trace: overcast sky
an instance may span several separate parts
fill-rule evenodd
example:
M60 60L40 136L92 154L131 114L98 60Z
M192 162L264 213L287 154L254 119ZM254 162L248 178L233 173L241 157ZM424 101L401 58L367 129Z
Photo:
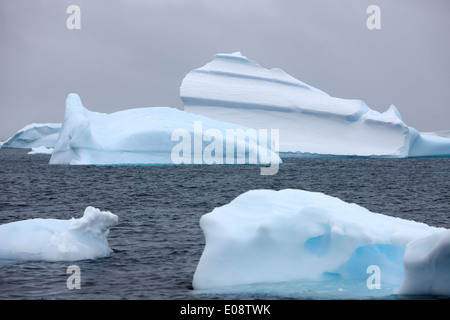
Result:
M183 107L178 93L181 81L188 72L207 63L218 53L230 53L238 51L266 68L280 68L296 78L320 89L335 97L364 100L371 108L383 112L392 104L396 105L407 124L421 131L450 130L450 17L450 1L446 0L225 0L70 0L0 0L0 139L6 140L22 127L31 123L62 122L67 93L74 92L79 94L85 106L91 110L108 113L129 108L156 106ZM377 4L381 10L381 30L369 30L366 26L367 6ZM74 4L81 8L81 30L70 30L66 27L67 7Z

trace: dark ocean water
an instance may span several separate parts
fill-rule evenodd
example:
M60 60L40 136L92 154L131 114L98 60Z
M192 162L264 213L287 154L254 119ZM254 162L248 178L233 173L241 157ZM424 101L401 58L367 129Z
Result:
M119 216L119 224L110 230L108 241L113 251L108 258L71 262L20 262L0 266L0 299L165 299L287 299L300 297L262 292L221 293L197 292L191 289L191 281L204 246L204 237L199 225L200 216L228 203L243 192L253 189L279 189L292 188L322 192L362 206L374 212L422 222L434 226L450 228L450 159L286 159L275 176L262 176L258 166L48 166L50 155L27 155L28 150L2 150L0 152L0 224L32 218L48 218L67 219L81 217L86 207L91 206L112 212ZM81 268L81 290L68 290L66 269L73 263Z

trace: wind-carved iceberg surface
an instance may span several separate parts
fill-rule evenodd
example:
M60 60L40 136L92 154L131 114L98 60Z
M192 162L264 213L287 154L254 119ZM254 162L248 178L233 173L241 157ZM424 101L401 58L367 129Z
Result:
M109 256L111 251L107 239L109 229L118 223L118 219L117 215L91 207L87 207L82 218L66 220L54 219L31 219L13 222L0 225L0 260L25 261L35 260L56 261L71 261L100 258Z
M364 101L343 99L329 96L328 94L294 78L280 69L266 69L237 52L232 54L217 54L209 64L188 73L183 80L180 89L180 95L186 111L216 119L241 125L251 128L275 128L280 130L280 152L285 154L294 153L298 155L328 155L378 157L409 157L450 156L450 139L438 136L424 135L404 123L397 108L392 105L385 113L380 113L368 107Z
M82 105L80 97L76 94L68 94L64 118L60 135L52 154L50 164L98 165L119 164L268 164L280 164L281 160L272 145L276 147L269 134L248 134L249 130L245 127L212 119L173 108L167 107L154 107L130 109L108 114L89 111Z
M205 236L206 244L193 278L193 289L213 289L217 290L248 285L293 283L297 292L308 289L312 291L325 283L339 283L337 288L345 288L351 293L370 295L376 294L377 289L393 288L385 295L392 294L402 285L401 294L450 294L450 255L449 230L429 226L425 224L375 213L355 204L349 204L337 198L318 193L292 189L278 190L254 190L244 193L228 204L217 208L201 217L200 224ZM372 279L371 275L376 270L378 275Z
M61 125L60 123L56 123L38 124L34 123L26 126L20 130L14 135L2 144L0 148L8 149L6 148L19 149L46 148L50 149L54 147L59 136Z

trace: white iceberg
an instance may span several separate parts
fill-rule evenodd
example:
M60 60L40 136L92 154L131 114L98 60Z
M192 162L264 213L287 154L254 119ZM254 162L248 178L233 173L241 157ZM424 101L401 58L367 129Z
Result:
M91 207L87 207L82 218L76 219L65 220L55 219L31 219L13 222L0 225L0 260L25 261L35 260L56 261L73 261L87 259L94 259L109 256L111 251L107 239L109 229L118 223L118 219L117 215Z
M436 281L444 281L445 292L449 292L450 282L446 281L450 274L448 255L449 249L448 230L429 226L425 224L371 212L364 208L324 194L291 189L278 191L266 190L254 190L244 193L228 204L217 208L201 217L200 224L205 236L206 243L193 278L193 289L220 289L231 287L260 284L277 284L298 283L297 291L307 288L309 283L311 290L326 282L351 283L355 291L364 292L369 295L376 291L367 284L371 277L370 270L378 269L380 278L379 286L398 289L404 278L405 268L403 261L405 255L408 276L403 285L402 294L413 293L408 283L420 281L424 287L428 284L428 279L422 274L438 272L431 277ZM423 260L422 265L432 264L436 254L430 254L433 245L429 243L413 245L414 240L441 235L446 230L446 240L441 242L440 249L445 248L446 259L440 259L434 269L409 271L419 256Z
M17 133L2 144L0 148L26 149L30 149L40 147L53 148L55 145L60 133L61 127L61 123L54 123L38 124L35 123L28 125L21 129Z
M437 136L446 138L450 138L450 130L445 130L443 131L424 132L421 132L422 135L426 135Z
M398 292L400 294L431 295L445 295L450 296L450 230L446 230L439 233L433 234L427 237L418 239L412 242L407 245L404 260L405 271L404 280Z
M50 159L50 164L95 165L128 164L233 164L253 163L258 164L277 164L281 161L271 143L270 137L266 136L266 140L256 139L249 139L245 136L235 135L228 135L228 133L248 132L247 128L240 126L211 119L173 108L165 107L155 107L130 109L108 114L89 111L83 106L79 96L73 93L66 98L66 107L61 132ZM258 161L253 161L255 153Z
M49 148L42 146L40 147L33 147L32 150L27 154L52 154L53 150L53 148Z
M435 136L423 135L404 123L397 108L392 105L385 113L380 113L368 107L364 101L343 99L330 96L324 92L294 78L280 69L266 69L237 52L232 54L217 54L209 64L188 73L183 80L180 89L180 95L186 111L216 119L258 129L280 129L280 151L285 156L293 156L326 155L380 157L409 157L450 156L450 139Z

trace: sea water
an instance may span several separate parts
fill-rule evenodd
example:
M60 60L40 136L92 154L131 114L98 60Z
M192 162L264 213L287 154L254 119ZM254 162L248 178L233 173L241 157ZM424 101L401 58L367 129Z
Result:
M302 288L302 283L248 286L237 290L192 291L192 278L205 244L199 220L202 215L228 203L240 194L252 189L279 189L292 188L320 192L360 205L374 212L422 222L434 226L450 228L450 159L285 159L276 175L262 176L258 166L242 165L90 166L70 166L48 165L50 155L27 155L28 150L16 150L2 149L0 153L0 224L26 219L41 218L71 219L81 217L87 205L119 215L119 224L111 229L108 238L112 253L108 258L70 262L0 262L0 299L160 299L164 300L187 299L327 299L352 298L352 291L342 295L322 282L316 291ZM81 289L68 289L66 268L74 264L80 268ZM392 299L397 297L368 293L367 297Z

